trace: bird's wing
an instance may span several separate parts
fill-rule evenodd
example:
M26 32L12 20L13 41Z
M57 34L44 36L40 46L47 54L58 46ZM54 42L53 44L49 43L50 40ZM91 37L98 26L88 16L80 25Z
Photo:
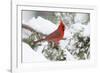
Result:
M56 30L57 31L55 31L46 37L47 40L52 40L60 37L61 35L61 33L60 32Z

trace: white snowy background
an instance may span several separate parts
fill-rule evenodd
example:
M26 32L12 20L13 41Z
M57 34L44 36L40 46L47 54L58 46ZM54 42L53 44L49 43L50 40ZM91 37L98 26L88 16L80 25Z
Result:
M66 26L66 27L64 35L64 38L66 38L65 40L61 40L59 45L61 45L59 46L63 49L62 50L66 51L64 52L66 59L66 61L73 61L78 60L80 59L73 53L77 53L79 53L80 48L77 49L75 46L72 46L76 43L74 42L77 42L77 39L73 39L75 38L74 35L74 34L79 33L79 36L86 37L90 37L90 29L89 18L89 14L85 13L74 13L76 14L72 13L73 14L67 13L68 14L62 13L63 20L65 24L68 24L64 26ZM38 17L32 16L35 14L31 12L26 12L25 14L23 11L23 19L22 23L29 26L39 33L41 33L45 35L47 35L51 33L55 30L56 30L59 25L58 23L60 22L54 23L51 21L42 16L36 16ZM24 42L22 42L23 46L22 48L23 50L23 62L46 62L46 61L50 62L50 60L45 57L43 53L43 48L46 47L47 47L47 42L45 41L46 42L41 42L42 45L37 47L36 46L36 50L33 50L31 46L30 48L30 45ZM33 33L28 30L24 29L23 28L22 39L26 39L30 37L29 36L33 35L31 34ZM60 13L56 13L56 16L60 16L61 15ZM86 60L87 59L86 56L84 56ZM82 44L83 43L80 43L80 47ZM70 52L74 50L76 51L72 52ZM65 22L66 20L67 22L67 23ZM81 49L84 50L84 49L85 48ZM70 45L69 43L70 41ZM55 51L54 49L53 51ZM55 58L54 59L55 61Z

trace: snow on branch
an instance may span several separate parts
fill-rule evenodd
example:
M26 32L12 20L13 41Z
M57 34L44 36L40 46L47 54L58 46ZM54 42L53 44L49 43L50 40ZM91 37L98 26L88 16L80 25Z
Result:
M57 29L57 26L53 23L50 21L39 16L36 18L34 17L31 19L26 23L25 24L27 25L36 31L46 35L50 34L52 32ZM23 24L24 24L25 23L23 23ZM48 29L49 29L49 30L48 31Z

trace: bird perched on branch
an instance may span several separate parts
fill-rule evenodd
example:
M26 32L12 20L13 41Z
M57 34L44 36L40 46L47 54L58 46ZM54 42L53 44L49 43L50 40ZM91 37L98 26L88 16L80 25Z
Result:
M53 32L44 38L36 41L31 42L34 44L35 44L42 41L53 42L57 44L59 44L59 41L63 39L64 34L65 26L61 18L60 19L59 27Z

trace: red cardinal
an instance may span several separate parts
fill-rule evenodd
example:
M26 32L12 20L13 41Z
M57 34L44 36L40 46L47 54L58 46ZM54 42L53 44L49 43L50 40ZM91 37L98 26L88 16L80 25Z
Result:
M52 41L57 44L59 43L59 41L63 39L65 27L63 22L61 18L60 19L60 24L58 28L53 32L47 36L43 39L37 40L39 41L34 41L33 44L35 44L41 41L46 41L51 42Z

